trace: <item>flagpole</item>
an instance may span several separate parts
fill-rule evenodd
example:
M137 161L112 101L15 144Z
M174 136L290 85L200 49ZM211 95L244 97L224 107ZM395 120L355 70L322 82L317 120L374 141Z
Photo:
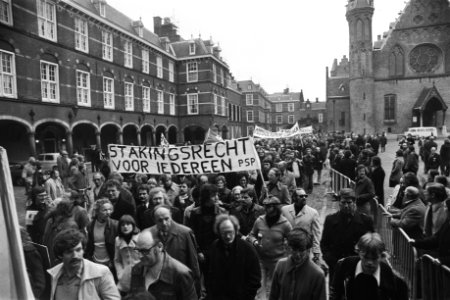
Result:
M21 239L19 231L19 225L12 183L7 154L4 148L0 146L0 198L1 202L0 215L0 220L4 221L4 227L0 231L0 235L6 235L6 239L2 239L2 245L0 248L0 258L2 262L0 269L4 276L0 285L2 292L1 298L18 299L34 299L25 265L25 261ZM5 286L8 285L9 291Z

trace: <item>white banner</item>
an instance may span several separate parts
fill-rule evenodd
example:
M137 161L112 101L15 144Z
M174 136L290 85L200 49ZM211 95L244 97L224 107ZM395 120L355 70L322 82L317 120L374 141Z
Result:
M305 127L301 128L300 129L297 122L293 127L289 129L285 129L275 132L270 131L265 129L258 126L256 126L253 135L255 137L267 139L284 138L288 138L304 134L312 134L313 130L312 126Z
M154 147L138 146L118 145L112 144L108 145L110 160L110 166L112 170L122 173L168 174L175 175L191 175L236 172L260 169L259 159L253 143L250 138L246 137L241 139L227 140L221 142L177 147Z

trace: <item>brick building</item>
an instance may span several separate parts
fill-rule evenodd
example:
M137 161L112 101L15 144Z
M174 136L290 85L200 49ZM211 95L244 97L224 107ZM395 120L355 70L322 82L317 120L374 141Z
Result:
M352 131L356 133L378 133L384 132L400 133L413 126L436 126L439 132L450 125L450 118L446 117L447 108L450 104L450 88L448 84L450 77L450 9L448 0L411 0L407 2L405 8L394 23L390 24L389 31L380 36L373 43L372 34L372 18L375 8L373 0L348 0L346 17L349 25L350 48L349 62L345 57L339 64L335 61L329 75L327 69L327 101L328 125L337 130Z
M1 58L0 95L0 144L7 149L11 160L25 159L28 155L65 149L71 153L76 152L82 153L93 145L105 149L108 143L144 145L158 145L163 133L171 144L187 142L201 143L208 128L213 127L225 138L239 137L243 134L242 95L236 82L232 80L229 68L220 55L220 49L209 40L196 39L184 40L178 35L176 26L168 19L154 18L154 33L146 28L141 20L132 20L107 4L105 0L4 0L0 6L0 54Z

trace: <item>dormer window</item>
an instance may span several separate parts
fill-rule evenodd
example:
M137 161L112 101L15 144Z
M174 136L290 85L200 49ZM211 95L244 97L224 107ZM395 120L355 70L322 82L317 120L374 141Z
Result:
M100 1L99 4L99 11L101 16L105 18L106 16L106 5L105 3Z
M193 42L189 44L189 54L191 55L195 55L196 51L196 47L195 42L194 44Z
M250 83L247 88L249 90L253 89L252 88L252 85Z
M139 37L143 38L143 36L144 32L143 27L139 26L141 27L138 27L138 33Z

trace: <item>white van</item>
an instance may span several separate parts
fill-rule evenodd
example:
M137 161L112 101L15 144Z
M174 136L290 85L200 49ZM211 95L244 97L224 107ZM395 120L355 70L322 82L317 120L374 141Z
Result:
M436 137L437 137L437 131L436 127L411 127L404 133L406 137L409 133L410 134L414 137L427 137L432 135Z

